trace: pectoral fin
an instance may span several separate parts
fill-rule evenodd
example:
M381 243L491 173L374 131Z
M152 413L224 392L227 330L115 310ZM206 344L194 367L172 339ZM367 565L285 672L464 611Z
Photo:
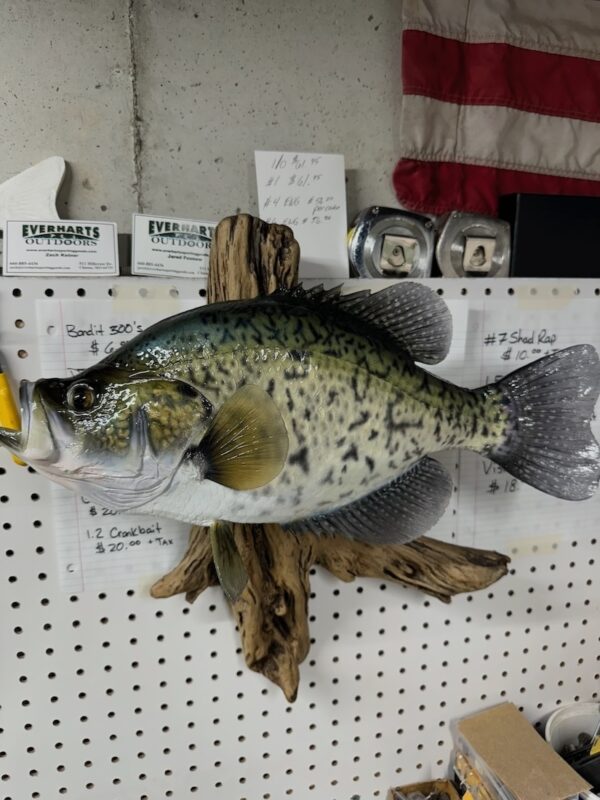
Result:
M210 525L210 537L214 562L218 578L223 589L230 602L235 602L241 595L246 585L248 577L235 542L232 523L221 521L217 521Z
M293 532L311 532L319 534L340 534L373 544L397 544L404 543L423 535L439 520L446 508L453 490L451 478L440 463L428 457L424 457L412 467L392 482L361 499L324 514L283 524L282 527Z
M278 475L284 466L288 450L288 434L279 409L267 392L257 386L247 385L240 389L220 407L193 457L198 460L205 478L236 490L251 490L266 485Z

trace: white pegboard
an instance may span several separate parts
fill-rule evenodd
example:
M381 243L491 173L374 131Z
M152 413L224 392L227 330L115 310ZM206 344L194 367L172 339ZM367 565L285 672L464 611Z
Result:
M410 590L366 579L345 585L319 570L312 578L310 609L312 649L303 667L298 701L288 706L279 690L245 667L229 609L219 589L209 590L191 607L181 597L159 602L148 597L149 580L127 587L69 595L59 590L49 483L0 454L0 490L0 800L51 799L59 797L140 800L197 795L205 800L277 800L289 796L327 800L384 797L388 786L446 774L451 750L449 720L503 700L513 700L534 721L564 702L596 697L600 655L598 618L597 539L588 532L598 518L599 502L565 505L549 536L544 536L544 497L539 495L539 514L531 512L532 538L512 538L499 516L495 532L480 543L475 530L470 543L512 553L511 575L476 595L458 597L448 606ZM0 347L14 377L36 378L40 371L35 340L35 300L46 297L107 299L109 280L19 280L3 278L0 283ZM491 295L505 297L507 319L518 301L514 286L567 299L570 306L584 299L600 301L600 281L519 284L502 280L429 281L449 299L464 299L475 310ZM123 278L119 283L146 289L149 297L161 286L188 296L199 291L195 283Z

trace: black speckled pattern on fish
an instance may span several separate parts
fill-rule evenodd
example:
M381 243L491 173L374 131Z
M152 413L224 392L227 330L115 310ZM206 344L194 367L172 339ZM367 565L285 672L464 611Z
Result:
M467 447L482 451L499 443L504 437L508 417L497 396L466 390L445 383L416 365L410 357L391 346L384 333L369 325L366 336L360 323L347 314L332 313L331 308L294 298L280 297L206 307L158 324L129 345L111 362L121 370L159 373L193 383L216 409L243 384L254 384L264 389L279 407L289 433L289 452L285 468L269 487L245 493L253 509L259 497L265 514L280 521L321 510L337 508L386 484L427 454L451 447ZM236 498L239 515L243 515L244 497Z

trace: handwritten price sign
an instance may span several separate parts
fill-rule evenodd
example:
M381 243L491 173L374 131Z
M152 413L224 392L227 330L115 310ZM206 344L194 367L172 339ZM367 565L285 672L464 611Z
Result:
M291 226L301 248L300 276L320 278L348 277L349 272L346 245L347 222L346 213L344 158L340 155L263 151L256 151L255 156L260 216L267 221Z

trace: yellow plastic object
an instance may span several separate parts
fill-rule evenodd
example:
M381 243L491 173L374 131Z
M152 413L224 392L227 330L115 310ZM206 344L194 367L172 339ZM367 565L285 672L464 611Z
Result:
M3 427L14 430L19 430L21 426L19 414L12 395L6 374L0 371L0 427ZM15 463L22 466L26 466L25 462L13 455L12 458Z

